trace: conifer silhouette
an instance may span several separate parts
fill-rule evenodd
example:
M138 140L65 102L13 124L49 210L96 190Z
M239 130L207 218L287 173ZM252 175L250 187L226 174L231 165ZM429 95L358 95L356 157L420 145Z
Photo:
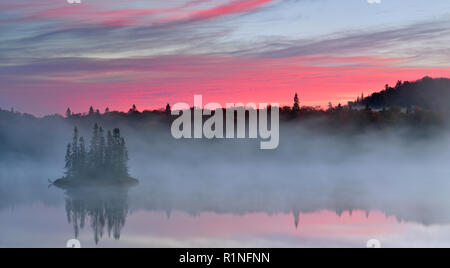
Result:
M105 140L103 128L95 124L89 148L87 151L84 138L79 136L78 128L74 127L73 142L67 146L65 160L66 178L72 180L89 179L104 180L102 179L129 178L127 165L128 159L128 153L125 140L120 133L120 129L116 128L113 132L109 131Z
M294 112L299 112L300 110L300 104L299 100L298 95L299 94L295 93L294 100L294 104L292 110Z

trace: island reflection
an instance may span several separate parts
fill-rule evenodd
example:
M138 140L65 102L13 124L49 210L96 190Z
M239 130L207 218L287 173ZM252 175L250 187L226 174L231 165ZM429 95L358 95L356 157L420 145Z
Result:
M79 238L80 230L84 229L87 223L91 227L94 237L95 243L98 244L100 240L104 235L106 231L108 235L116 240L120 239L121 230L125 226L126 218L130 211L128 204L128 189L121 187L109 187L107 188L79 188L66 191L65 206L68 222L73 225L75 238Z

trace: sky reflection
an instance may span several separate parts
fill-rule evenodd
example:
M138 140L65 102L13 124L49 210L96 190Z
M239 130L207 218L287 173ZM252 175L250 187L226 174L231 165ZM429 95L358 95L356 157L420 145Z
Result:
M196 216L183 212L172 212L169 217L165 212L140 210L130 214L122 231L120 241L106 235L96 246L93 236L93 231L88 227L80 231L79 239L84 247L365 247L367 240L374 238L379 239L384 247L449 246L445 241L450 241L450 225L435 225L427 226L412 222L399 222L396 218L377 211L368 214L364 211L346 211L340 215L328 210L300 214L300 222L298 228L294 227L295 217L291 214L280 214L252 213L243 215L221 214L206 212ZM66 242L74 236L72 226L67 221L64 207L48 207L41 204L30 206L23 206L0 212L0 247L64 247Z

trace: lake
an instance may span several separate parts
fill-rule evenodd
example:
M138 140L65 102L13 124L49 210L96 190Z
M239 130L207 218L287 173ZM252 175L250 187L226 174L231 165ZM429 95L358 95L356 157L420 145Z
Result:
M131 163L131 173L140 180L140 184L131 188L85 189L73 191L65 191L49 186L48 179L55 178L62 173L59 163L49 165L48 159L7 162L2 162L0 196L0 247L65 247L68 240L77 237L83 247L365 247L369 239L378 239L383 247L450 247L450 188L447 169L438 163L421 160L422 166L411 160L393 167L390 155L370 168L364 159L358 163L345 161L323 164L319 161L300 163L296 161L284 161L276 166L263 156L252 161L243 162L235 159L211 158L208 165L203 165L194 159L180 162L175 167L173 162L155 162L146 165L146 157L135 158Z

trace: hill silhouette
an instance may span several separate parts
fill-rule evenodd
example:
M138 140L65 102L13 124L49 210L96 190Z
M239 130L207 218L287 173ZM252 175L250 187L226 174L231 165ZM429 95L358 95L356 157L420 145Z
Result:
M430 110L450 110L450 79L444 78L434 79L430 77L423 77L425 78L412 82L405 81L407 82L398 81L396 85L393 87L386 85L385 90L371 94L371 96L358 98L355 102L350 102L349 106L361 106L379 109L394 107L400 107L410 109L417 107Z

